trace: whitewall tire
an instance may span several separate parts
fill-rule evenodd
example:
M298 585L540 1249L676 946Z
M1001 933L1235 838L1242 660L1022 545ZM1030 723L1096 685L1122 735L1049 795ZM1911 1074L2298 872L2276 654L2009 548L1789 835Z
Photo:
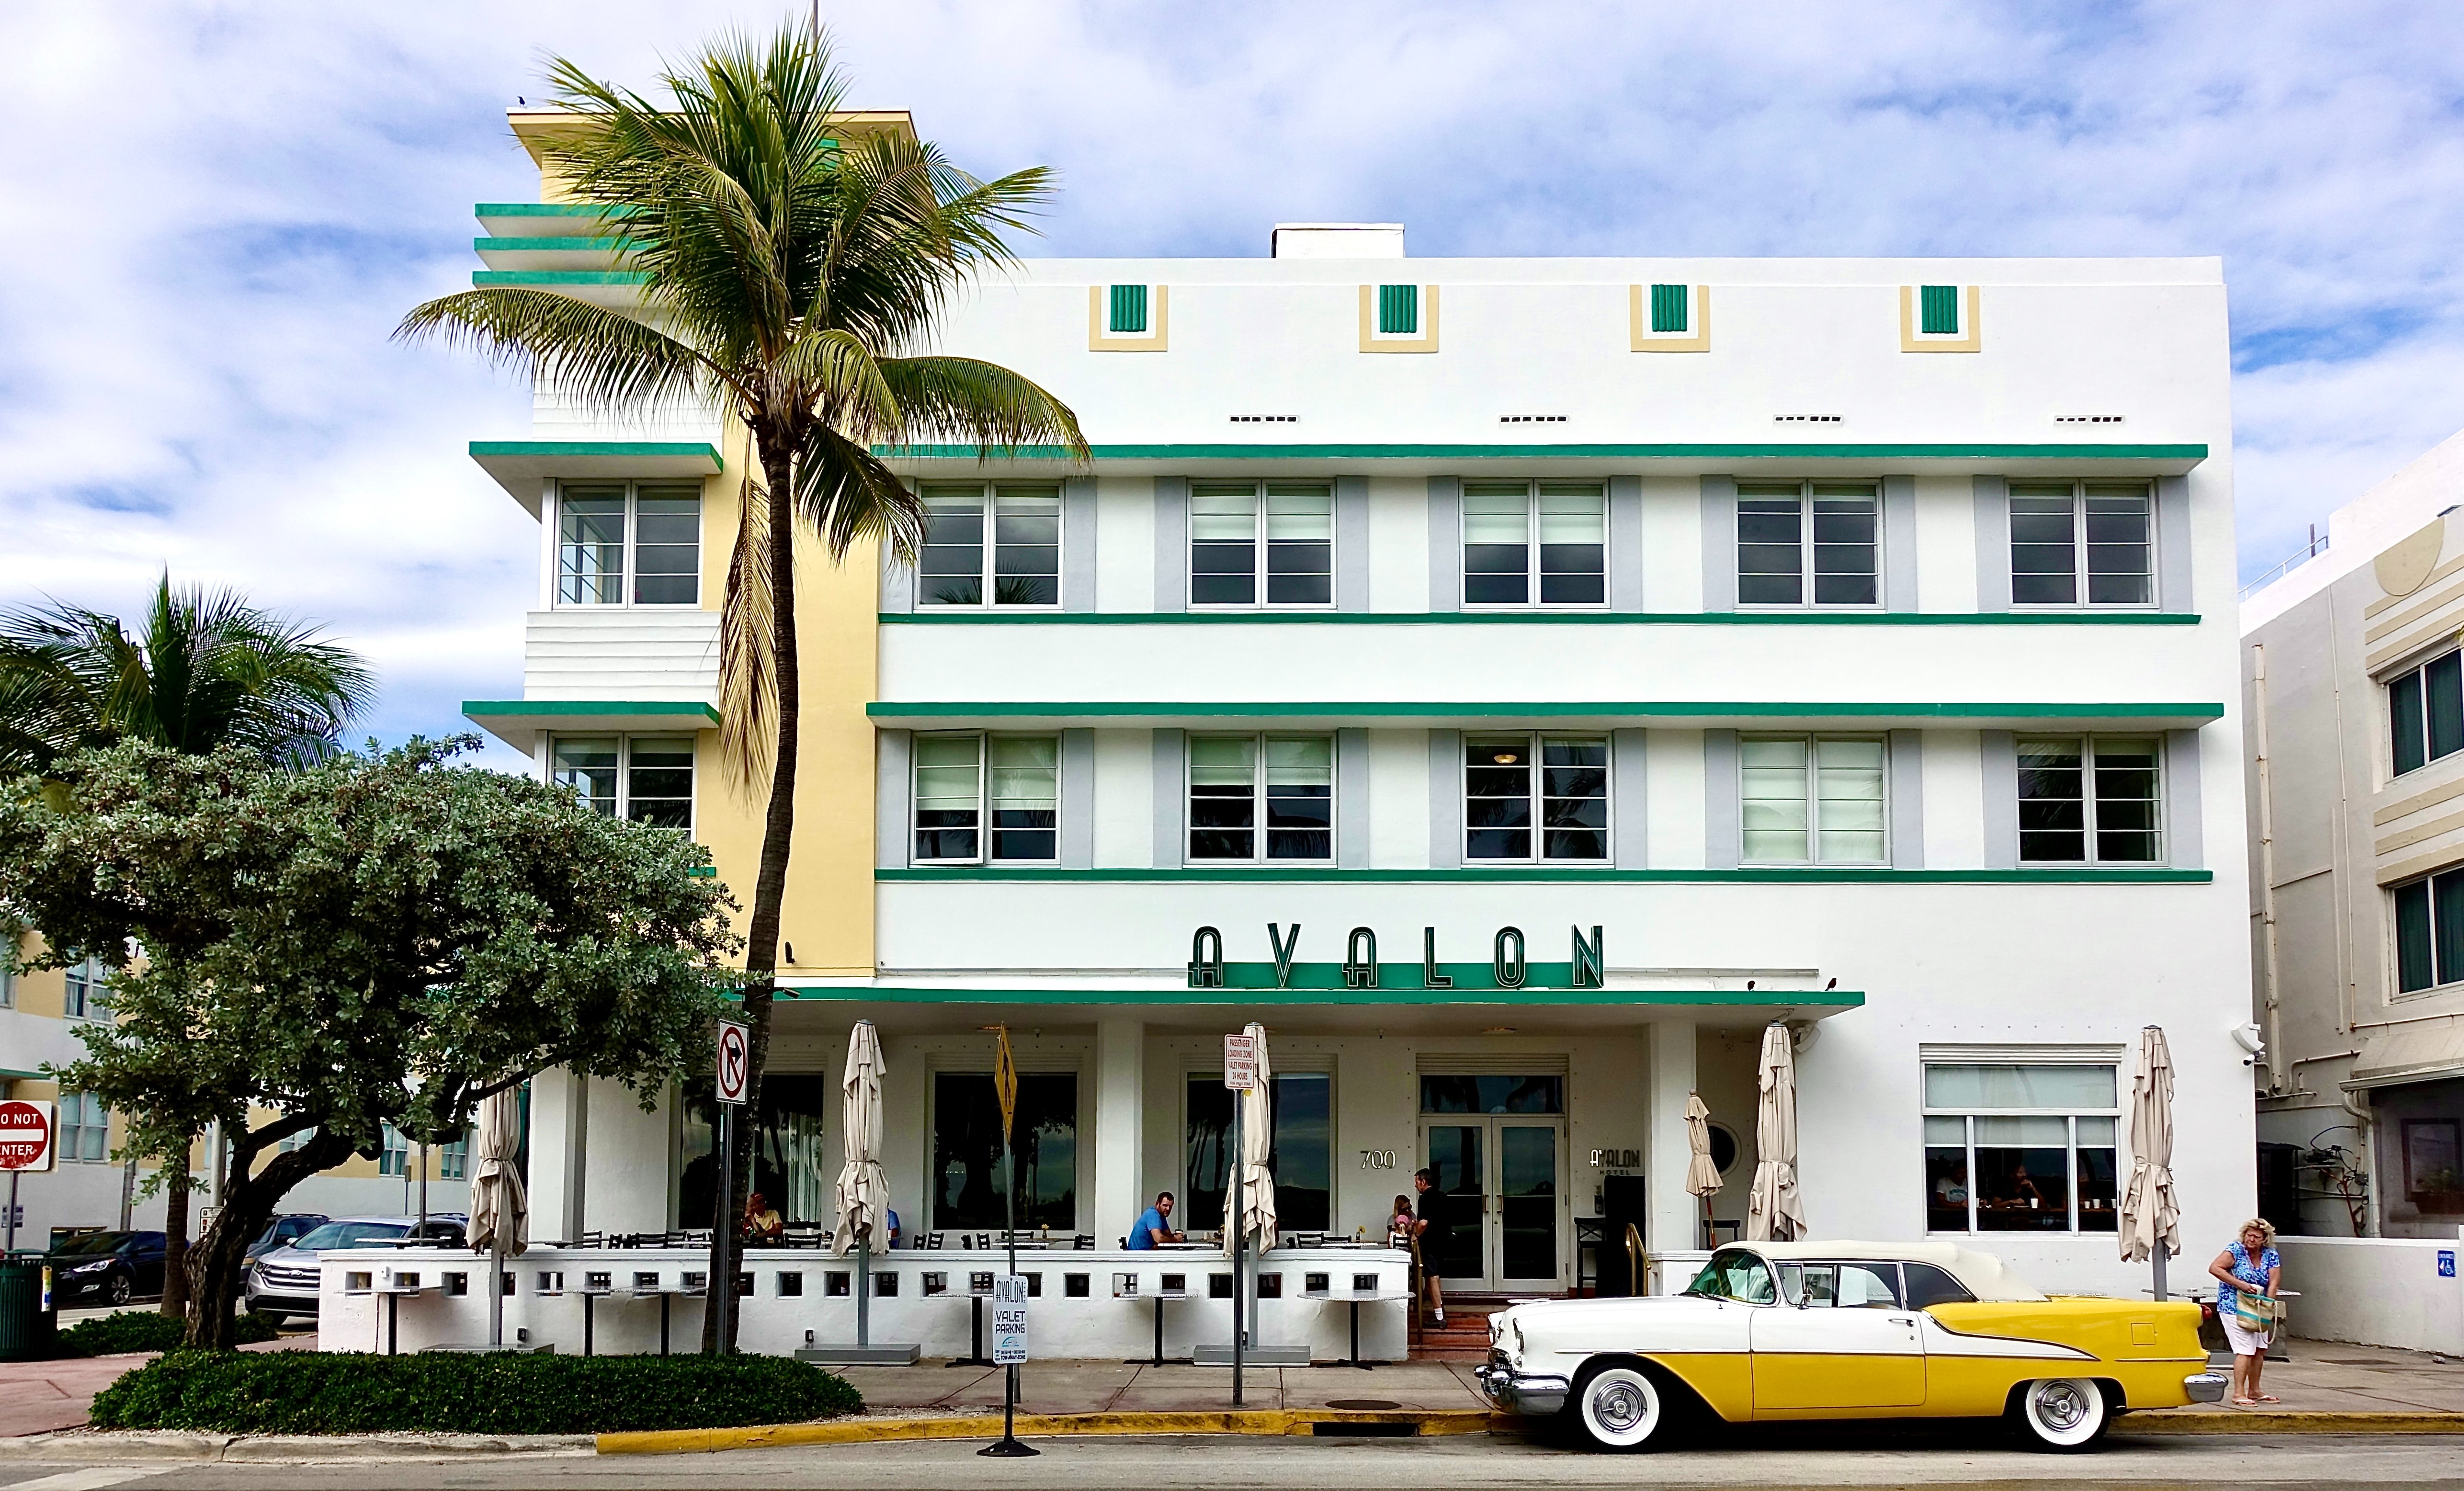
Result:
M2103 1393L2097 1382L2082 1378L2032 1380L2019 1390L2013 1408L2021 1432L2032 1447L2052 1452L2084 1451L2101 1439L2109 1426L2111 1415Z
M1588 1376L1578 1389L1576 1407L1580 1427L1591 1443L1604 1450L1626 1452L1642 1450L1663 1435L1670 1409L1665 1395L1643 1371L1630 1366L1610 1366Z

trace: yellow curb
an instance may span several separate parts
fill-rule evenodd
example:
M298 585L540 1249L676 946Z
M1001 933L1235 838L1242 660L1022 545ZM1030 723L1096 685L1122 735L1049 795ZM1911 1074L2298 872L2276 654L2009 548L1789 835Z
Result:
M1412 1424L1422 1436L1485 1433L1513 1420L1486 1410L1376 1411L1293 1409L1017 1414L1014 1431L1022 1436L1169 1435L1307 1436L1315 1424ZM1003 1421L997 1414L884 1417L740 1428L614 1433L596 1436L599 1455L703 1453L735 1449L961 1438L994 1438L1001 1435Z
M2190 1435L2464 1435L2464 1414L2442 1412L2343 1412L2285 1410L2172 1411L2137 1412L2123 1416L2114 1425L2119 1432Z

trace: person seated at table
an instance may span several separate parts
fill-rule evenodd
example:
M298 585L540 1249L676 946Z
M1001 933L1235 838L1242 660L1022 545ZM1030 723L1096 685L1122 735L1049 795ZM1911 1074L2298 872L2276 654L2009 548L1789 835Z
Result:
M746 1241L759 1244L779 1242L783 1237L783 1219L778 1211L769 1207L764 1194L757 1191L748 1195L742 1222L743 1235Z
M898 1215L893 1208L885 1208L886 1220L884 1248L895 1248L900 1244L901 1226Z
M1154 1204L1138 1217L1126 1240L1127 1248L1133 1250L1153 1249L1165 1244L1186 1241L1185 1234L1171 1230L1169 1220L1175 1203L1173 1194L1166 1192L1158 1195Z

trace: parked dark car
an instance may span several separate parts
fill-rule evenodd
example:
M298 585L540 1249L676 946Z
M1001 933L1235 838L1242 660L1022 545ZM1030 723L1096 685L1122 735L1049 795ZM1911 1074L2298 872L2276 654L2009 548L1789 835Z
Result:
M265 1254L278 1248L285 1247L330 1219L321 1214L285 1214L273 1217L246 1251L246 1260L252 1262Z
M49 1261L53 1273L53 1294L55 1306L66 1309L124 1305L141 1296L159 1296L163 1289L166 1237L162 1231L105 1231L72 1238L50 1252Z

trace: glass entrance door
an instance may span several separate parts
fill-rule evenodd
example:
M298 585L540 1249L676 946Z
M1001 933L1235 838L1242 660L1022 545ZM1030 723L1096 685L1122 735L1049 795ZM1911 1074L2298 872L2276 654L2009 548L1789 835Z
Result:
M1445 1194L1446 1234L1423 1258L1448 1287L1466 1291L1555 1290L1563 1286L1561 1253L1564 1143L1563 1119L1484 1116L1423 1119L1423 1162L1436 1173L1436 1188Z

